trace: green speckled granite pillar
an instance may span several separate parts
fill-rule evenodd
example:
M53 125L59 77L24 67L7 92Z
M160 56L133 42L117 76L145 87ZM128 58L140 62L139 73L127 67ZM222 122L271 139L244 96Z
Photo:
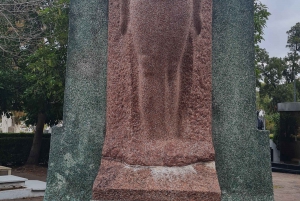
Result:
M64 112L64 127L53 129L48 172L46 194L44 200L49 201L68 200L77 201L86 201L91 199L93 182L99 170L103 140L104 142L105 126L106 90L107 43L108 31L108 0L71 0L70 23L67 66L65 95Z
M271 171L268 131L259 131L256 129L255 96L254 46L254 21L253 15L254 11L253 0L213 0L213 91L213 133L216 155L216 164L220 186L222 193L222 201L274 201Z

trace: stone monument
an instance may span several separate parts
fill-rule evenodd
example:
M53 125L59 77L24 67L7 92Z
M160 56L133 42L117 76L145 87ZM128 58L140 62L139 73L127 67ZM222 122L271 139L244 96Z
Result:
M110 0L107 88L107 101L106 134L102 155L101 166L93 188L93 199L98 200L220 200L220 192L216 172L214 168L214 152L211 128L212 103L211 94L211 38L212 4L211 0L189 0L185 1L177 0L158 1L154 0Z
M273 201L273 191L271 169L271 160L269 146L269 138L268 131L259 131L256 124L255 87L254 54L254 9L253 0L213 0L213 66L212 70L213 96L213 132L216 154L216 164L220 186L222 193L222 201Z
M58 201L60 200L81 201L91 200L92 192L92 185L98 170L101 157L101 153L105 130L106 69L107 63L107 47L108 1L104 0L71 0L70 5L70 12L69 16L70 20L66 80L65 90L63 127L57 127L52 130L47 182L47 186L44 201Z
M273 201L273 196L268 137L268 132L256 130L253 25L253 0L109 0L109 34L107 34L108 16L108 0L71 0L70 23L64 113L64 127L53 129L45 200L88 200L92 198L102 200L218 200L229 201ZM218 175L218 180L214 166L215 158ZM108 71L105 70L108 57ZM106 133L103 151L102 145ZM107 53L107 38L109 48ZM106 74L108 81L106 88Z

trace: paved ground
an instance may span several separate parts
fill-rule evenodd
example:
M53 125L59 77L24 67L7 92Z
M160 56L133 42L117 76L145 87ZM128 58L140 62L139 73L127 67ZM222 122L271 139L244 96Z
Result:
M300 199L300 175L291 174L279 173L272 173L273 177L273 183L274 189L275 201L299 201ZM31 180L37 180L46 181L46 179L47 169L42 167L41 167L33 169L29 168L14 169L11 174L18 176L27 178ZM17 199L11 200L4 200L7 201L43 201L43 196L38 198Z
M12 175L13 175L29 179L30 180L35 180L46 181L47 175L47 168L43 167L20 167L22 168L17 168L12 170ZM43 197L38 197L36 198L17 199L3 200L1 201L43 201Z
M273 183L274 189L275 201L299 201L300 199L300 175L291 174L279 173L272 173L273 177Z

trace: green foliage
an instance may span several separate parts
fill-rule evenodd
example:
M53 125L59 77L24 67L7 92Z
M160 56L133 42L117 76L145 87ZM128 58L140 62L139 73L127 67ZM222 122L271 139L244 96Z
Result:
M46 114L46 123L50 125L57 123L57 121L62 119L62 111L65 75L67 48L69 0L60 0L50 1L42 0L34 1L32 0L26 1L26 7L23 7L24 0L8 0L5 5L0 3L0 15L0 23L0 32L2 37L0 37L0 47L3 57L0 56L1 63L0 66L0 112L8 112L14 110L23 110L26 114L26 124L36 124L38 115L40 113ZM14 8L20 6L19 11L24 11L19 13ZM25 41L23 37L29 38Z
M254 26L255 30L254 35L255 36L254 38L256 46L258 47L258 43L259 43L264 39L263 36L264 33L263 30L266 26L266 21L267 23L268 17L272 14L267 10L267 6L263 4L258 0L254 0Z
M45 4L45 0L6 0L2 3L0 3L0 49L10 61L5 65L19 66L27 56L36 50L36 45L43 37L43 25L39 19L38 10Z
M266 121L266 129L267 131L268 129L273 136L269 139L273 139L273 141L277 146L279 141L280 125L279 127L280 123L279 124L280 120L280 114L278 113L274 113L270 115L266 115L265 117Z
M53 3L50 7L46 7L39 12L41 18L44 25L44 27L48 27L45 30L47 37L48 42L55 45L55 44L60 47L62 46L66 46L67 45L68 35L68 23L69 17L68 19L69 6L70 0L55 0L57 1L53 1Z
M17 138L23 137L26 138L33 138L33 135L35 134L31 133L0 133L0 138L12 138L10 137ZM46 133L41 137L46 138L51 138L51 134L46 134Z
M265 49L263 49L259 47L259 43L263 40L264 40L263 35L264 34L263 30L266 26L266 21L267 23L268 18L271 14L267 9L266 5L262 4L259 0L254 0L254 33L255 53L255 60L256 68L255 66L256 80L256 85L259 86L260 84L259 80L259 76L261 73L259 67L259 65L264 64L265 62L266 57L268 57L268 54Z
M0 165L23 165L26 161L28 157L32 144L33 138L33 134L0 134ZM46 164L48 163L50 146L50 135L48 134L44 134L43 137L42 142L42 146L40 152L40 154L39 163Z
M295 75L299 74L300 72L300 67L299 69L300 61L300 55L295 51L293 52L289 52L287 56L285 58L286 63L287 67L283 74L285 76L286 80L286 82L290 83L294 81L295 79Z
M270 58L269 59L269 55L268 53L265 49L259 48L257 48L255 53L256 69L255 67L256 73L257 82L256 84L259 88L260 84L259 79L262 79L261 75L263 70L265 67L265 66L268 62Z
M37 114L40 112L45 113L47 117L46 123L51 125L57 123L58 120L62 119L62 109L63 101L64 85L66 53L66 48L54 48L49 45L40 48L32 55L28 59L29 63L25 70L23 71L26 82L26 88L22 97L24 101L24 110L26 113L27 124L33 124L37 122Z
M257 66L259 74L259 80L263 82L261 82L256 85L260 88L259 95L258 105L262 108L268 113L273 113L277 112L277 103L293 101L293 81L295 80L294 75L294 70L297 75L299 72L299 61L300 57L295 53L289 53L288 56L283 59L274 57L270 59L266 50L260 50L257 55L257 60L260 61ZM299 81L297 79L295 84L299 85ZM299 94L299 90L295 93Z
M279 149L282 141L291 140L289 136L296 133L297 124L300 120L295 117L288 115L282 113L280 119L277 110L277 104L283 102L294 102L294 92L295 90L296 97L299 97L300 92L300 83L296 75L300 74L300 55L298 54L300 41L300 23L298 23L287 32L288 36L287 46L291 50L285 58L269 58L267 51L263 49L259 49L256 53L256 69L257 77L260 81L257 85L259 88L259 94L257 100L257 107L265 110L268 115L266 115L266 129L270 130L270 132L274 134L273 139ZM286 133L283 136L279 134ZM296 86L294 89L294 81ZM296 98L296 102L300 99Z
M280 85L283 78L283 73L287 67L285 62L283 59L275 57L271 57L273 58L268 59L264 65L261 65L260 71L261 69L261 74L263 81L266 85L271 85L274 87Z
M27 58L26 62L27 64L23 71L26 82L26 88L22 97L23 101L24 110L26 114L26 124L33 124L37 122L37 117L39 113L46 114L46 123L50 125L56 124L62 117L63 96L64 92L65 74L67 52L68 26L68 16L69 8L68 6L69 0L58 0L52 2L51 6L45 7L38 12L45 29L44 33L45 37L43 41L41 41L37 50Z
M297 53L300 52L300 22L297 22L295 26L291 27L291 29L285 33L289 34L288 35L287 46L290 50L291 52L290 51L285 59L289 67L286 73L290 79L287 81L294 82L294 92L295 100L293 101L296 101L296 85L295 81L296 79L296 75L298 75L300 71L299 65L300 67L300 55Z
M290 30L286 32L288 35L287 45L286 47L290 48L291 51L300 51L300 22L296 23L293 27L292 26Z
M35 134L34 143L27 163L37 163L37 158L41 141L39 137L42 133L43 124L53 125L62 119L62 114L67 48L69 0L7 0L4 5L0 3L0 50L6 59L0 58L4 61L0 68L0 80L4 80L10 84L0 85L1 97L0 112L7 112L13 110L22 110L26 115L24 118L26 123L36 125L37 129ZM18 73L18 76L9 76L13 73ZM4 73L7 68L10 75ZM18 91L15 93L16 87Z
M21 110L21 96L24 90L23 85L24 87L24 81L23 76L21 71L16 68L14 68L6 67L0 64L0 111L4 112L4 113L8 114L9 111L16 110Z
M277 114L276 118L273 119L273 120L275 127L275 131L273 139L273 142L278 146L276 147L280 148L279 143L280 145L280 116L278 115Z
M289 74L286 74L288 67L286 60L279 58L274 57L272 58L264 57L264 63L259 66L260 78L263 82L259 84L260 89L259 94L259 100L258 100L260 108L265 110L268 114L272 114L277 112L277 103L284 102L293 101L293 87L292 83L288 82L289 78Z

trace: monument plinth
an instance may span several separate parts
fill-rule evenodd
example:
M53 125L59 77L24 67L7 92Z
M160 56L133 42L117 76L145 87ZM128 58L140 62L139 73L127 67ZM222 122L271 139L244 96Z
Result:
M100 169L93 188L93 199L102 200L220 200L220 192L216 172L213 164L215 156L213 147L211 127L212 115L211 84L212 4L211 0L190 0L186 1L174 0L161 1L151 0L138 0L126 1L110 0L107 90L107 104L106 133Z
M141 200L145 201L156 200L190 200L213 201L220 200L220 190L213 162L203 163L199 163L191 165L178 167L146 166L132 166L114 160L102 159L101 168L95 183L93 197L98 200Z

